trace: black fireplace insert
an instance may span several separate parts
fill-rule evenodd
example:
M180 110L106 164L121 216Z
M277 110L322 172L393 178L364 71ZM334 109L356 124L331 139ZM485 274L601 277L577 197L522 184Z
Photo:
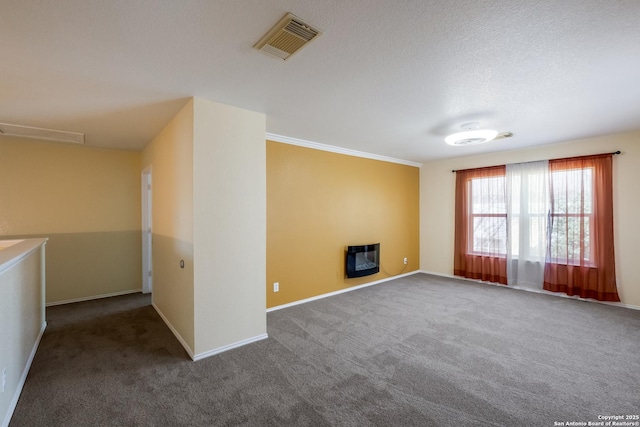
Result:
M346 277L351 278L360 277L374 274L379 272L380 248L379 242L374 244L354 246L347 246L345 260L346 264Z

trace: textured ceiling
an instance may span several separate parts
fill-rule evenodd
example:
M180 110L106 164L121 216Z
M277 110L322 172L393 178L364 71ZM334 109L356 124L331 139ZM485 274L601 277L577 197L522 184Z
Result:
M86 133L86 145L141 150L192 95L264 113L270 133L418 162L455 156L553 143L572 139L640 129L640 0L442 0L391 1L385 0L182 0L68 0L62 1L0 0L2 23L0 27L0 122L11 123ZM322 30L324 34L285 63L256 50L251 46L288 11ZM515 137L475 147L448 147L442 139L468 121L479 121L483 126L513 132Z

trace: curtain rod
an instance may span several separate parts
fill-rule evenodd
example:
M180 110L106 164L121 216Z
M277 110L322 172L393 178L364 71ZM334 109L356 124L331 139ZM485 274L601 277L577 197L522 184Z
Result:
M622 152L618 150L618 151L607 153L603 153L599 155L605 154L618 155L622 154L620 153ZM458 171L468 170L470 169L463 169L461 170L452 170L452 173L454 173ZM552 160L561 160L559 159L549 159ZM586 155L585 157L592 156L590 155ZM492 166L488 166L486 167L490 167ZM596 155L598 155L597 153ZM473 169L472 167L471 169Z

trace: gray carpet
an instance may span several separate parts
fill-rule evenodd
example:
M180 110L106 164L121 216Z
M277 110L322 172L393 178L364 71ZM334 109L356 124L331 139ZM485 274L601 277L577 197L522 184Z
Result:
M192 362L150 305L148 296L133 295L47 308L48 328L44 335L10 426L185 426L242 425L253 426L553 426L555 421L598 421L598 416L640 413L640 311L418 274L371 287L267 314L269 339L196 362Z

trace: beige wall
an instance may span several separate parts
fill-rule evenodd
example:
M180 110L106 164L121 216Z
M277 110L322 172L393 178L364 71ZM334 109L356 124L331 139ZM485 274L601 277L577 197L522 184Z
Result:
M195 98L194 139L194 198L195 312L196 356L266 334L265 294L264 290L266 249L266 173L265 136L266 120L265 115L201 99Z
M419 168L340 154L275 142L267 141L267 306L272 307L413 271L419 269ZM377 274L360 278L345 279L345 250L348 245L372 244L381 243L381 271ZM273 292L273 282L280 282L280 292ZM403 264L403 257L408 257L408 266Z
M449 275L453 274L454 203L455 175L451 170L486 166L584 155L621 150L623 155L614 156L614 219L617 281L620 297L623 303L640 307L640 287L634 267L637 262L638 242L640 242L640 228L637 224L637 213L640 209L640 192L636 188L640 180L640 131L579 140L524 150L509 151L450 159L426 163L422 166L420 175L421 185L421 235L421 270Z
M50 237L47 249L47 282L46 301L52 303L137 290L141 287L140 184L140 153L99 149L67 144L45 142L20 138L0 137L0 169L2 176L0 183L0 234L3 238L20 237Z
M193 100L190 100L183 108L165 127L142 152L142 169L151 167L152 183L152 223L153 303L186 345L192 352L195 346L194 327L193 260L194 256L193 233ZM185 260L185 268L180 268L180 260Z

